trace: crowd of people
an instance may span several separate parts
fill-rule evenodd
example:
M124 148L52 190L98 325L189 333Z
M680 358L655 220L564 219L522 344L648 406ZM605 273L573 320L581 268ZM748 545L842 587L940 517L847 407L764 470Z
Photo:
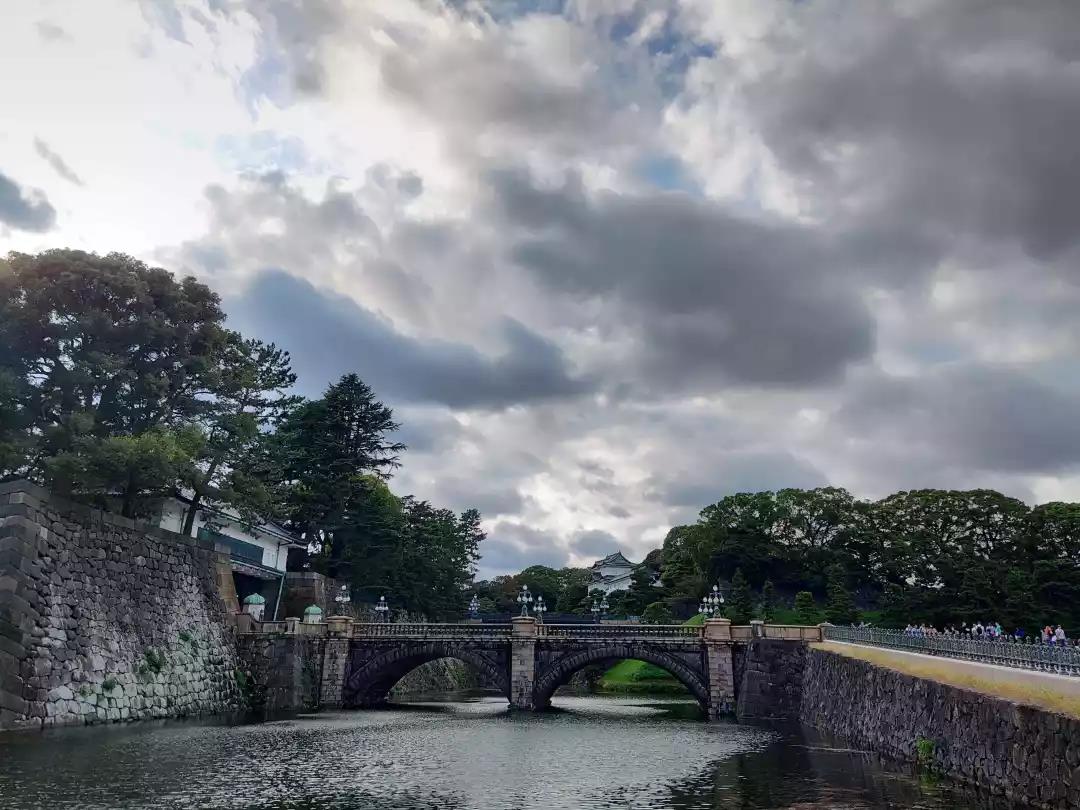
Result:
M950 637L1000 641L1011 641L1027 643L1040 643L1061 646L1080 645L1080 639L1071 642L1061 624L1056 626L1046 625L1036 634L1028 634L1023 627L1018 627L1011 633L1005 630L999 622L988 622L984 624L978 621L970 626L965 622L958 628L952 624L941 631L935 626L910 624L903 631L904 635L915 637Z

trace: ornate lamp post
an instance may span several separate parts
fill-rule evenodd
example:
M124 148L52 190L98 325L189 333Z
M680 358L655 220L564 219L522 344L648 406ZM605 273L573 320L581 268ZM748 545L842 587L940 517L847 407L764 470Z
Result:
M707 618L715 618L724 605L725 601L724 597L718 585L714 585L711 593L705 595L702 600L700 607L700 612Z
M351 597L348 585L342 584L333 599L338 604L338 614L340 615L344 614L346 607L351 601Z
M536 602L534 612L539 623L543 623L543 617L548 609L541 594L536 597Z
M469 603L468 607L470 618L475 620L477 617L479 609L479 602L477 597L474 593Z
M389 607L384 596L380 596L379 602L376 604L375 609L379 622L387 622L389 617L388 618Z
M517 602L521 605L521 616L525 617L529 616L529 609L534 600L528 589L528 585L523 585L522 589L517 598Z
M609 608L609 606L605 593L600 600L594 599L591 608L591 612L596 623L599 623L606 613Z

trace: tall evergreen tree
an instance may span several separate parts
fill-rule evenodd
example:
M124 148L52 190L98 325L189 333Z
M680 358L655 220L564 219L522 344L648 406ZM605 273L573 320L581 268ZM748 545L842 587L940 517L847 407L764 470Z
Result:
M730 597L727 601L726 616L735 624L746 624L751 620L753 612L753 597L747 580L743 573L741 568L737 568L733 576Z
M399 464L399 454L406 446L389 438L400 425L394 420L392 410L376 399L373 391L354 374L348 374L328 388L322 399L304 403L289 413L279 426L273 441L273 455L281 472L284 507L290 525L317 548L321 568L331 575L336 575L345 550L343 542L335 542L336 532L345 525L347 515L366 494L361 482L368 474L386 478Z
M852 624L858 619L858 613L854 601L846 586L846 573L840 564L832 564L828 570L828 599L825 611L826 619L833 624Z
M794 602L794 609L799 622L804 625L812 625L817 624L820 620L820 616L812 592L808 591L801 591L796 594Z
M775 616L776 602L776 595L775 588L771 580L767 579L762 586L761 597L761 618L767 622L772 621Z

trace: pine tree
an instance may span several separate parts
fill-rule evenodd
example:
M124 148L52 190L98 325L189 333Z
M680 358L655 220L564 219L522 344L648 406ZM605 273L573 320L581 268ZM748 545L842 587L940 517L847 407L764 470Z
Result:
M832 564L827 571L828 580L827 589L828 599L825 612L827 620L834 624L852 624L858 619L858 613L853 599L846 585L846 573L840 564Z
M732 579L732 588L731 595L726 612L728 618L735 624L746 624L750 621L753 611L753 597L748 583L741 568L737 568Z
M810 591L801 591L796 594L794 602L794 608L800 623L806 625L813 625L818 623L819 619L818 610L813 595Z
M767 622L772 621L775 615L776 599L775 588L771 580L766 580L763 585L761 595L761 618Z

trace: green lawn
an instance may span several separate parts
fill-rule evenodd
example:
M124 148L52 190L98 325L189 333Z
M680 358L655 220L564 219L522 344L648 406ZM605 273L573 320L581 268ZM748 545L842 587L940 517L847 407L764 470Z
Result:
M600 691L623 693L679 694L687 693L685 687L663 669L639 660L628 659L621 661L605 672L597 685Z

